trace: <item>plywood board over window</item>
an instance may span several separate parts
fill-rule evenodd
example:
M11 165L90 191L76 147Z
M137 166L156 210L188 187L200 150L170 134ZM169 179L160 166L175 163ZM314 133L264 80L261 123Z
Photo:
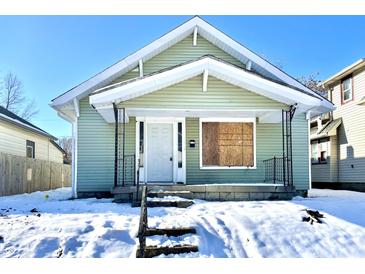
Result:
M253 132L254 126L252 122L202 122L202 160L203 166L217 166L240 167L250 167L254 166L254 147Z

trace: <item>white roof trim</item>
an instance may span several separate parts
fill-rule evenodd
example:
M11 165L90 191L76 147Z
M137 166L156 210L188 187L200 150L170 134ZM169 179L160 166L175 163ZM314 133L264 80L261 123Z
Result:
M205 57L196 61L156 74L119 86L113 88L90 96L88 101L97 108L103 106L107 106L113 103L117 103L135 98L178 83L204 73L205 70L208 70L210 75L224 81L272 99L289 105L297 103L299 111L306 111L314 107L326 107L326 101L319 98L304 93L295 89L276 83L236 67L209 57Z
M1 113L0 114L0 118L4 118L3 119L8 121L12 123L22 127L26 129L29 129L34 132L42 135L48 138L48 139L57 140L57 138L42 130L36 128L20 121L16 119L14 119L8 116Z
M129 70L138 65L139 59L145 61L155 56L169 47L193 33L196 26L200 35L217 46L221 48L242 62L251 61L274 75L283 81L291 85L307 91L318 97L316 93L306 87L302 84L262 58L237 42L225 34L198 17L194 17L188 21L136 52L132 54L96 75L53 100L50 105L56 109L76 97L80 99L96 89L129 71Z
M327 86L343 77L364 66L365 66L365 59L360 59L358 60L352 64L346 67L337 73L333 75L327 79L323 81L323 82L319 84L324 87Z

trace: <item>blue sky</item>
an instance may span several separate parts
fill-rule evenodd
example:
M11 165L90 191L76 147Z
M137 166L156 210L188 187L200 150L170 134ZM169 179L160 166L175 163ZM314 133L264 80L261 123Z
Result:
M51 99L78 84L129 54L139 49L190 18L191 16L46 16L39 17L28 16L0 16L0 75L11 71L16 74L23 82L25 92L28 97L35 98L40 111L32 121L38 126L56 136L71 136L71 126L56 115L55 111L47 105ZM317 73L322 80L360 58L365 57L365 16L201 16L206 20L236 40L280 67L285 71L295 77Z

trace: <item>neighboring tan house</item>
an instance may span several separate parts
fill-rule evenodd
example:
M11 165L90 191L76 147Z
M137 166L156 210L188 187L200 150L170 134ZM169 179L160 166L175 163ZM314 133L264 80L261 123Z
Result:
M365 191L365 59L361 59L337 73L321 83L322 87L326 89L327 93L327 98L333 102L336 108L333 112L314 118L311 123L312 177L312 183L313 187L355 190Z
M158 39L54 99L50 105L73 126L73 188L75 196L82 197L116 194L126 194L129 198L135 191L138 184L156 184L169 189L188 189L197 197L216 200L271 199L289 198L284 193L305 195L310 186L309 137L309 118L333 110L333 104L259 56L200 18L194 17Z
M0 106L0 153L4 153L19 156L43 160L59 163L63 163L65 152L56 142L57 138L22 118L10 111Z

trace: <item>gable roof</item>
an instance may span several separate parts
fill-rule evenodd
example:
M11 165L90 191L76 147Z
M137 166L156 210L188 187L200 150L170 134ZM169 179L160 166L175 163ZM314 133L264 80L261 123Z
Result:
M207 71L209 75L229 83L255 92L275 100L288 104L293 104L298 101L294 100L300 95L303 101L307 101L308 105L313 105L315 101L319 104L321 99L314 95L303 90L278 81L274 82L270 79L261 75L242 68L211 55L206 55L199 58L140 77L107 86L93 92L90 97L90 103L95 106L109 105L113 103L117 103L135 98L159 89L173 85L201 74ZM264 94L263 90L267 91Z
M246 69L246 68L232 63L217 57L211 54L207 54L198 58L181 63L170 67L164 68L160 70L141 76L129 79L119 82L111 84L91 92L92 95L96 94L124 85L155 75L160 74L164 72L169 71L182 66L204 59L208 58L227 64L231 66L262 78L279 84L285 86L295 89L311 96L318 97L313 94L306 91L302 89L290 85L283 81L274 79L263 74L255 71Z
M191 61L140 77L111 85L93 92L89 98L90 104L97 109L107 122L113 122L113 115L111 115L112 104L132 99L173 85L205 73L216 78L226 82L282 103L289 105L297 104L297 108L298 112L305 112L311 109L315 113L321 113L321 108L327 108L324 104L325 100L319 97L295 87L279 82L275 82L254 72L239 67L210 55Z
M53 140L57 140L57 138L26 120L22 118L14 113L1 106L0 107L0 119L3 119L11 123L21 127L25 129L29 130L47 137Z
M61 106L70 103L75 98L79 99L89 94L93 91L106 85L127 72L137 66L140 60L145 62L193 33L195 29L199 35L245 64L252 62L251 68L258 73L265 75L273 80L275 79L302 90L319 98L320 96L295 79L247 48L237 42L199 17L196 16L179 26L143 48L130 55L80 84L61 95L53 99L50 105L54 108L60 111ZM332 103L328 102L328 106L333 107Z
M343 69L337 73L333 75L327 79L321 82L320 85L321 86L325 88L328 88L328 86L352 73L357 70L361 68L365 67L365 58L362 58L360 59L348 66Z

